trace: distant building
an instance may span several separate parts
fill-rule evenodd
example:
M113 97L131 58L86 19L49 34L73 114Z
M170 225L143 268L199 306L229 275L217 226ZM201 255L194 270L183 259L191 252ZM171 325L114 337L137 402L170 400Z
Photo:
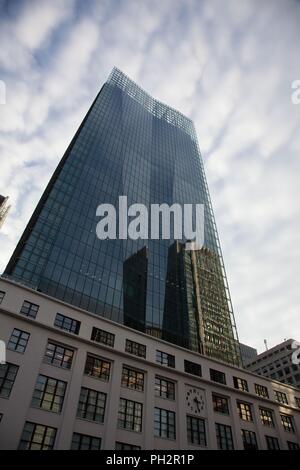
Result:
M250 346L246 345L242 343L239 343L242 360L243 364L246 364L255 359L258 354L256 349Z
M10 205L8 205L8 197L7 197L0 195L0 229L3 224L8 212L10 208Z
M294 364L292 362L291 357L293 353L292 344L295 340L289 339L260 354L244 367L249 370L263 376L278 380L278 381L292 385L300 388L300 365Z

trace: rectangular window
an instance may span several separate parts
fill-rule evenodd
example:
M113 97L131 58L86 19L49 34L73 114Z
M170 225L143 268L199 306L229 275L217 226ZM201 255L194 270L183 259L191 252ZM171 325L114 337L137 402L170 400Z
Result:
M142 417L143 405L137 402L120 398L118 418L118 427L121 428L137 432L142 432Z
M274 423L273 414L272 410L271 410L264 408L259 408L260 416L262 422L265 426L274 427Z
M288 404L288 402L287 395L283 392L278 391L274 390L275 396L276 401L279 403L284 404Z
M39 305L37 305L28 301L25 300L21 308L20 313L28 317L33 318L35 319L38 311L39 309Z
M265 436L266 438L267 449L270 450L280 450L279 443L278 439L275 437L269 436Z
M252 422L253 420L251 406L250 404L242 402L237 402L237 406L238 412L240 419L241 419L245 421Z
M98 357L88 354L87 355L87 356L84 373L87 375L107 381L109 381L110 375L110 371L111 363Z
M14 328L7 346L7 349L21 353L24 353L26 349L30 335L30 334L24 331Z
M212 395L213 405L214 411L217 412L229 415L229 409L228 398L215 394Z
M184 360L184 368L185 372L186 372L193 375L201 377L202 376L202 372L201 365L193 362L187 361L189 360Z
M112 347L114 347L115 337L115 335L111 333L104 330L93 327L91 336L91 340Z
M226 384L226 377L224 373L220 371L212 369L210 369L210 379L215 382L221 383L222 384Z
M115 445L115 450L141 450L141 447L139 446L134 445L120 442L116 442Z
M206 438L205 421L202 419L189 416L187 416L187 433L188 443L191 444L195 444L201 446L206 446L207 444Z
M295 431L293 422L293 418L291 416L287 415L280 414L281 420L281 422L283 427L285 431L292 433L296 432Z
M74 352L73 350L65 346L49 341L48 341L44 358L44 362L52 365L66 369L70 369L71 368Z
M300 450L300 445L297 443L289 441L287 441L288 449L291 450Z
M216 432L218 449L223 450L234 450L234 447L232 435L232 431L230 426L221 424L220 423L216 423Z
M101 439L96 437L77 433L73 433L71 448L71 450L100 450L101 448Z
M175 400L175 383L162 377L156 376L155 379L155 395L164 398L172 400Z
M175 356L172 355L165 352L164 352L157 350L156 353L156 362L160 364L165 365L172 368L175 368Z
M239 390L243 391L248 392L248 384L246 380L238 377L233 377L233 379L234 387Z
M300 407L300 398L296 397L295 398L295 404L299 409Z
M126 339L125 351L131 354L135 355L139 357L146 358L146 346L142 344Z
M72 333L78 335L79 333L81 322L66 316L59 313L57 313L56 316L55 320L54 325L55 326L61 329Z
M67 383L63 381L42 375L38 375L34 391L31 406L41 408L45 410L60 413L62 410L65 394Z
M21 438L19 446L19 450L53 450L56 434L56 429L52 427L47 426L30 422L25 422L25 424Z
M255 384L255 392L257 396L264 398L269 398L269 395L267 387L257 384Z
M7 364L0 364L0 396L5 398L9 397L15 381L19 367L19 366L9 363L5 363Z
M244 449L245 450L257 450L258 448L256 436L256 433L252 431L242 429L241 431Z
M88 388L82 387L77 411L77 417L80 418L98 422L103 424L105 411L106 401L106 394Z
M0 304L1 304L4 298L5 294L5 292L4 291L0 291Z
M161 437L176 440L175 417L175 413L171 411L159 408L155 408L154 417L154 435L157 437Z
M122 387L124 387L140 391L144 391L144 373L128 367L127 366L123 366L122 373L122 378L121 383Z

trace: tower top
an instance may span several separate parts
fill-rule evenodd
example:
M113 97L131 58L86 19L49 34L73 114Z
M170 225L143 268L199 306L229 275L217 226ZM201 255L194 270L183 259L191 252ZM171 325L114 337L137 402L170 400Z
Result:
M148 111L156 117L164 120L168 123L173 125L187 133L196 143L197 139L193 121L177 110L155 99L148 93L118 68L114 66L108 78L107 83L118 87L141 105Z

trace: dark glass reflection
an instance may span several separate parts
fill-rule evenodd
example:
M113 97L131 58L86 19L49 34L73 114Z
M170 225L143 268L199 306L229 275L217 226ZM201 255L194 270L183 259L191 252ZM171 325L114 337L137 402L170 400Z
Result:
M147 268L148 264L147 253L147 248L145 247L124 261L123 268L123 283L124 305L124 325L134 328L138 330L145 331L146 319L146 309L147 287Z

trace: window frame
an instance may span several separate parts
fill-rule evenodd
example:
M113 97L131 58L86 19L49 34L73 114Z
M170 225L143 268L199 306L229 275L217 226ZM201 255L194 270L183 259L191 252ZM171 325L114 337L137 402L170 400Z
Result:
M108 346L114 348L115 340L115 334L112 333L102 329L100 328L94 327L92 328L91 337L91 341Z
M127 338L125 342L125 352L134 355L138 357L146 358L146 345L145 345L129 339Z
M257 441L256 432L248 429L241 429L242 440L243 442L244 450L258 450L258 445ZM252 442L247 442L247 438L246 436L250 437L250 441L252 441ZM251 438L254 438L254 443L253 440L253 439Z
M8 362L4 363L6 364L0 364L0 397L3 398L7 398L7 400L10 396L16 380L17 375L19 370L19 366L15 364ZM7 394L3 394L3 390L8 390ZM3 377L2 374L2 370L4 370ZM9 383L9 387L5 386ZM13 376L9 379L8 376Z
M249 392L248 384L247 380L236 376L233 376L233 380L234 388L238 390L244 391L245 392Z
M214 392L212 392L212 398L213 408L214 412L230 416L229 402L229 398L218 394ZM226 410L228 411L222 411L223 408L218 405L216 401L217 400L226 401Z
M62 380L47 376L43 374L38 374L35 385L31 402L31 407L53 412L54 413L61 414L63 407L66 394L67 386L67 382ZM41 378L45 379L43 384L43 388L37 388L40 383L41 385ZM63 393L57 393L61 386ZM50 407L44 405L50 402ZM56 406L58 406L58 410L53 409ZM50 392L50 391L53 387L54 390ZM50 384L51 381L55 383ZM49 396L51 398L49 401ZM60 400L58 401L58 397Z
M253 415L252 408L252 404L238 400L237 401L237 407L239 416L242 421L249 422L253 422Z
M117 427L120 429L123 429L139 433L141 433L143 428L143 403L138 402L121 397L120 397L118 413ZM122 406L122 405L124 402L124 412ZM132 413L128 412L132 409ZM139 429L135 429L136 426Z
M161 365L171 368L175 368L175 356L173 355L160 350L156 350L156 362Z
M130 366L128 366L124 364L122 367L121 382L121 386L124 388L141 392L144 392L145 380L145 373ZM132 378L134 379L133 386L130 385L130 379ZM138 376L142 376L139 379ZM127 376L126 374L125 370L126 372L127 370Z
M158 407L154 407L154 437L161 438L171 440L176 440L176 414L173 410L168 410ZM163 425L165 425L166 435L163 435ZM173 423L169 421L172 416Z
M214 369L210 368L210 380L216 383L220 383L224 385L226 385L226 375L224 372Z
M286 393L276 390L274 390L275 399L278 403L283 404L289 405L288 404L288 399Z
M111 365L111 361L108 360L90 353L86 353L86 358L84 370L84 375L100 380L107 382L110 380ZM99 374L94 373L90 373L87 371L87 367L89 362L92 362L92 367L91 371L98 367L95 364L98 360L100 364L99 364L98 368L100 368Z
M206 422L204 418L197 417L189 415L187 415L186 418L187 424L186 422L187 428L187 436L188 444L190 445L194 445L202 447L207 447L206 425ZM199 426L200 422L203 426L202 430L201 431ZM196 442L194 439L194 437L195 433L198 438ZM196 427L197 429L195 430L192 423L196 423ZM204 437L203 441L202 441L201 437Z
M141 450L141 447L133 444L130 444L119 441L116 441L115 444L115 450L123 451L126 450Z
M275 427L274 415L273 410L267 408L261 407L259 407L259 413L261 421L263 425L268 427L273 428Z
M234 444L233 437L232 428L230 425L226 425L221 423L215 423L216 429L216 433L218 449L223 450L234 450ZM222 443L222 442L225 442L225 448Z
M98 423L104 423L106 408L107 398L107 394L102 392L98 390L91 389L87 387L82 386L80 392L76 415L76 418ZM88 416L88 413L92 413L93 417ZM83 400L84 393L86 393L85 399ZM95 401L95 403L92 402Z
M57 428L29 421L25 421L21 437L18 448L19 450L32 450L32 446L39 446L39 449L35 450L51 450L54 448L56 439L57 432ZM42 441L38 443L38 439L35 443L33 439L37 437L39 434L37 431L38 428L43 428ZM48 441L49 437L47 434L48 430L53 431L54 435L50 437L52 441L51 445L47 444L44 448L46 438ZM24 439L23 435L24 436L28 435L28 430L26 430L26 426L32 425L32 430L29 441ZM23 448L24 444L29 444L29 447L25 446L25 449Z
M19 313L29 318L35 319L39 310L40 306L39 305L27 300L24 300Z
M101 450L101 447L102 441L101 437L84 434L76 432L73 432L72 437L71 445L71 449L70 450ZM89 440L88 449L83 449L82 446L82 441L83 439L87 439ZM93 440L98 441L96 449L90 448L93 447ZM79 441L77 446L77 443L74 443L74 439L77 438L78 435Z
M254 383L255 389L255 391L256 395L262 398L269 398L269 392L267 387L263 385Z
M48 339L45 351L43 358L43 363L66 370L71 370L75 353L75 350L70 347L70 346L59 343L50 339ZM51 349L49 349L49 345L54 346L52 355L48 354L48 350L51 354ZM56 360L59 362L59 356L61 354L62 358L60 361L60 365L53 362ZM64 349L63 353L56 352L58 348ZM70 363L70 365L69 362L65 360L65 357L71 358ZM66 351L72 353L72 355L70 355L66 354ZM51 361L46 358L50 357L53 359ZM63 366L63 364L69 365L68 367Z
M280 447L278 438L274 436L265 435L266 443L268 451L269 450L280 450ZM272 443L272 446L270 448L270 444ZM273 445L274 443L275 445L274 447Z
M296 442L291 441L287 441L288 449L291 450L300 450L300 444Z
M81 323L80 321L63 314L57 311L54 322L54 326L61 329L62 330L72 334L79 335L80 327L81 327ZM70 326L68 328L67 323L70 322Z
M189 374L194 375L198 377L202 377L202 368L200 364L184 359L184 371Z
M1 290L0 291L0 304L1 304L6 294L6 292Z
M292 416L281 413L280 414L281 424L282 424L284 431L289 433L294 434L295 432L295 428L294 421Z
M30 333L27 332L18 328L14 328L12 332L9 340L7 344L7 349L21 354L24 354L26 350L30 336ZM21 333L18 337L13 333L17 332ZM17 338L17 341L15 342L12 341L12 338ZM27 335L27 339L23 339L25 338L21 336L23 335ZM21 341L26 343L20 345ZM23 350L18 349L21 345L22 349ZM12 345L16 345L13 348Z
M155 375L155 390L154 392L155 396L159 397L163 399L166 399L174 401L176 398L176 392L175 388L176 384L175 382L164 377L158 376L160 375ZM169 386L172 385L173 389L170 395L169 390ZM161 390L165 385L166 391L165 393ZM163 382L167 383L165 384L161 383Z

